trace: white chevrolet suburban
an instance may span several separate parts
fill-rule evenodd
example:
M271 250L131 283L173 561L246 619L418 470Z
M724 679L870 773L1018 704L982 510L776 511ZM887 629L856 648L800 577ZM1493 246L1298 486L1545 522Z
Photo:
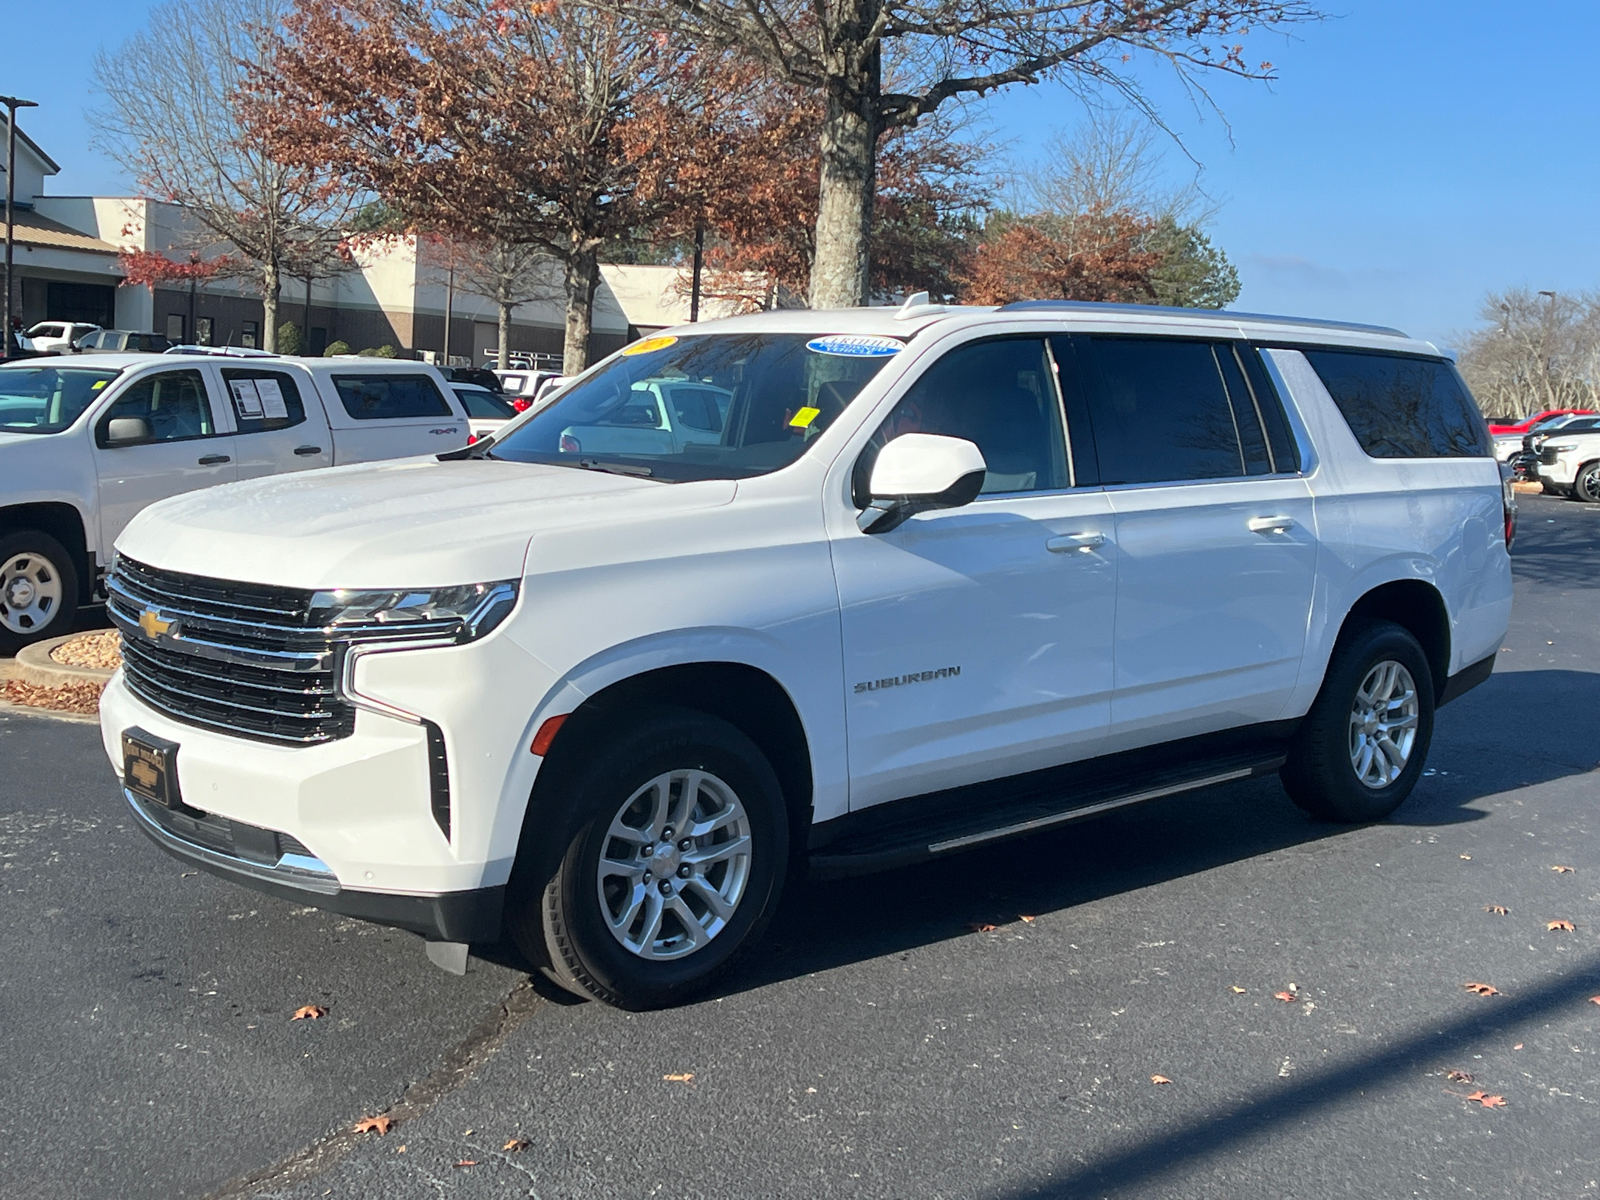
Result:
M1572 497L1588 503L1600 503L1600 432L1590 428L1590 422L1586 420L1573 429L1562 427L1554 428L1538 449L1538 457L1530 466L1530 475L1543 485L1546 492Z
M136 354L24 360L0 366L0 654L70 630L79 605L92 599L116 538L136 512L159 499L230 481L458 448L469 441L468 421L459 401L430 366L363 359L306 360L218 355Z
M422 933L437 963L464 970L468 943L509 936L528 958L574 992L632 1008L672 1003L703 990L765 926L787 877L932 860L1132 803L1277 771L1294 801L1318 820L1374 821L1401 804L1424 769L1436 708L1488 677L1509 621L1513 511L1482 419L1454 367L1431 346L1389 329L1221 313L1051 302L950 309L915 298L901 309L773 312L675 328L624 348L489 440L453 454L225 486L149 507L120 536L108 590L127 659L101 701L103 740L137 825L178 858L277 895Z

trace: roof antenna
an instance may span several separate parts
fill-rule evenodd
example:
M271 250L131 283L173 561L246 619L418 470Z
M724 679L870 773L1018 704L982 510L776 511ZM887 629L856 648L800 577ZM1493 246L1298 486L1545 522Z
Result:
M909 296L894 316L896 320L904 320L927 313L946 311L946 305L931 303L929 291L919 291Z

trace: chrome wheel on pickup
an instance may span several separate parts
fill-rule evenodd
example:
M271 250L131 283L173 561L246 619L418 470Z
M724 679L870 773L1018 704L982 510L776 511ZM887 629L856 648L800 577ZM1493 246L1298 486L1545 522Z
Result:
M12 653L29 643L68 632L78 607L78 580L69 554L55 539L33 530L0 537L0 653Z
M705 991L761 932L774 909L786 875L789 853L788 817L781 786L762 750L733 724L700 711L667 706L641 706L572 717L553 742L535 788L507 901L507 929L523 953L571 992L625 1008L642 1009L681 1003ZM541 847L555 837L565 846L559 862L541 866Z
M1348 822L1374 821L1388 815L1406 799L1423 770L1431 738L1434 708L1433 675L1420 643L1411 631L1391 621L1368 620L1344 630L1329 662L1320 693L1296 733L1280 776L1292 800L1315 819Z
M1403 774L1415 742L1418 723L1418 703L1414 678L1404 665L1391 659L1374 665L1357 690L1349 721L1349 753L1357 778L1367 787L1378 789L1390 786Z

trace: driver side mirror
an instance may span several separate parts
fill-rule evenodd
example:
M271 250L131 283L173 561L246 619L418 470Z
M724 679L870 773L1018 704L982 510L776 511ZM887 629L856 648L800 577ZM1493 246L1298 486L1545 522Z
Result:
M110 420L107 425L102 445L107 448L143 443L151 440L152 434L150 423L145 418L123 417Z
M965 506L978 496L988 471L979 447L967 440L941 435L910 433L895 438L883 447L873 467L869 487L872 503L858 516L858 527L865 533L888 533L917 512Z

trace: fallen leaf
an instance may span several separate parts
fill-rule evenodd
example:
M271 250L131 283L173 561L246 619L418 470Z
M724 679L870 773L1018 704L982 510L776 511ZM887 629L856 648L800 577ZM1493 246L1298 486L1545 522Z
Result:
M474 1134L475 1130L471 1128L463 1130L463 1136L469 1136Z
M1471 1073L1459 1070L1451 1070L1447 1072L1447 1079L1455 1082L1470 1083L1475 1080Z
M1600 1005L1600 995L1598 995L1590 998L1590 1002L1595 1004Z
M1570 920L1558 919L1547 922L1547 931L1575 931L1575 926Z
M1297 998L1296 995L1287 991L1274 992L1274 997L1280 1001L1293 1003Z
M1485 905L1483 911L1502 916L1508 915L1509 910L1506 906L1498 905Z
M1504 1096L1492 1095L1480 1090L1466 1097L1469 1102L1475 1102L1486 1108L1505 1106Z
M1466 861L1471 861L1472 855L1462 854L1459 856L1461 860Z
M290 1020L295 1021L306 1019L314 1020L319 1019L327 1014L328 1010L326 1006L318 1005L305 1005L296 1010Z
M1168 1078L1159 1074L1151 1075L1151 1083L1158 1085L1163 1085L1170 1084L1172 1081Z
M1574 873L1574 868L1567 865L1553 865L1550 869L1555 872L1560 873Z
M1236 985L1231 986L1231 991L1237 994L1244 994L1247 990Z
M396 1153L403 1153L407 1152L407 1145L403 1144L396 1148Z
M667 1074L662 1077L664 1081L679 1082L691 1082L695 1077L693 1073L684 1073L680 1074Z
M984 933L994 931L998 928L996 925L987 923L969 923L968 928L975 932Z
M395 1123L394 1119L386 1115L378 1115L360 1119L353 1128L353 1132L359 1133L374 1132L385 1136L393 1127Z
M464 1159L454 1162L453 1167L458 1169L474 1167L478 1164L477 1160L468 1160Z
M1485 983L1477 982L1468 982L1461 985L1468 991L1478 995L1489 996L1500 994L1496 988Z
M1031 923L1035 921L1037 917L1030 915L1019 915L1020 920L1026 923Z
M527 1148L531 1145L530 1141L526 1139L514 1138L505 1143L501 1150L505 1152L519 1153Z
M1523 1049L1523 1043L1518 1043L1513 1045L1513 1050L1519 1050Z

